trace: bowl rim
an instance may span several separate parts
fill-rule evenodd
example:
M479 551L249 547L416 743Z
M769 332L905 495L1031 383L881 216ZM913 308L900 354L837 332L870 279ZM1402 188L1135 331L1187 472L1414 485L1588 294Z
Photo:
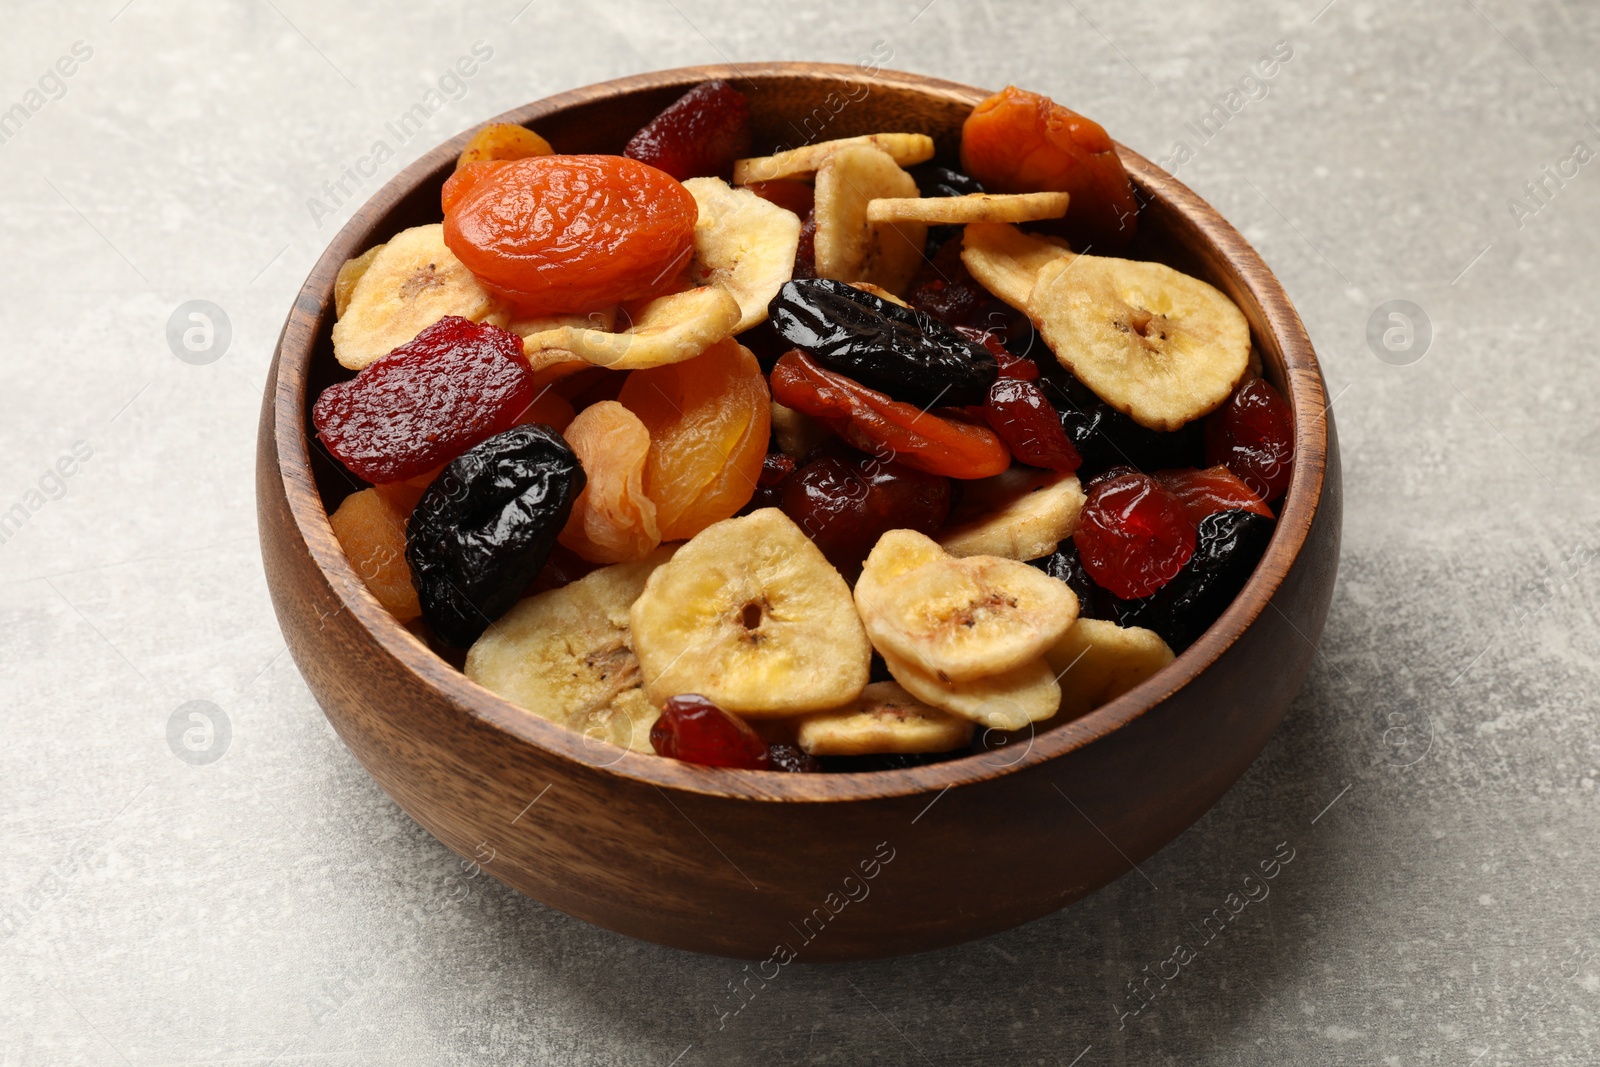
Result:
M1084 716L1029 737L1023 752L1011 759L1003 748L909 769L812 775L702 767L638 753L592 739L501 698L443 660L378 602L355 572L335 537L310 467L306 387L317 322L331 302L337 268L367 243L373 223L457 154L485 121L530 125L558 111L654 89L691 86L707 79L832 81L906 90L971 105L990 91L918 74L842 64L767 62L691 66L622 77L556 94L479 122L423 154L373 193L331 239L298 292L275 350L267 384L273 391L273 443L288 510L307 549L332 593L385 651L459 711L500 732L507 744L524 744L585 770L664 790L756 801L834 803L936 794L929 806L949 788L976 785L1066 756L1136 721L1211 667L1267 609L1307 540L1324 487L1328 435L1326 390L1309 336L1281 284L1240 233L1199 196L1148 159L1118 143L1116 147L1138 191L1202 233L1237 275L1282 352L1288 396L1294 415L1296 458L1290 485L1270 543L1243 590L1197 641L1151 678Z

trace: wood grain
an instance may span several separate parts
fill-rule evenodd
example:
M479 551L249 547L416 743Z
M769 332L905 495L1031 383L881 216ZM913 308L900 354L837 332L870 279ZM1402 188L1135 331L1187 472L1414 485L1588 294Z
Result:
M688 949L765 960L783 945L803 961L843 960L918 952L975 938L1045 915L1118 877L1183 831L1224 793L1264 746L1308 672L1334 587L1342 512L1336 439L1312 345L1282 288L1243 238L1201 199L1139 155L1120 149L1145 204L1140 249L1215 283L1246 312L1268 376L1288 394L1296 414L1297 462L1280 523L1255 576L1222 618L1168 669L1096 712L999 751L918 769L837 777L703 769L595 744L478 688L389 616L369 594L334 540L326 515L356 485L307 438L308 404L339 372L329 346L334 274L345 259L404 227L439 219L438 190L470 131L434 149L381 189L341 231L308 277L285 324L266 386L258 440L258 510L264 565L280 624L300 670L340 736L385 790L427 830L485 871L544 903L617 932ZM574 90L500 116L535 128L562 151L617 151L636 128L689 87L711 77L729 78L751 98L759 149L883 130L927 131L952 158L962 119L986 91L914 75L817 64L750 64L665 71Z

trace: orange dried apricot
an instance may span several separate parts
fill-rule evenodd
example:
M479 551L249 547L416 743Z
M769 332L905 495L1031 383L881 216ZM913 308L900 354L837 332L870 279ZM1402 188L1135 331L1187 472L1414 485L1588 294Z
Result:
M639 417L651 436L644 478L644 491L655 504L661 539L667 541L690 538L711 524L732 517L754 494L769 440L771 411L770 394L758 361L750 351L730 338L715 344L700 355L684 362L630 372L617 400Z
M692 195L677 180L651 166L622 156L549 155L515 160L473 163L450 177L442 193L445 243L485 287L516 304L525 316L593 311L627 300L651 297L667 290L691 257L698 207Z
M523 126L507 123L494 123L485 126L474 135L458 158L457 169L471 163L496 160L513 160L554 154L553 148L543 137Z
M588 562L606 564L637 561L652 552L661 541L656 506L644 492L643 481L650 448L650 434L637 415L615 401L602 401L582 411L563 434L582 465L587 480L557 541Z
M1039 94L1010 86L977 104L962 129L961 160L964 169L989 192L1008 193L1064 191L1072 196L1064 223L1066 234L1081 251L1092 243L1099 254L1112 254L1134 235L1138 206L1129 180L1110 137L1099 124Z
M370 488L349 495L330 517L330 524L354 569L381 604L404 623L422 614L405 555L407 513L389 495Z

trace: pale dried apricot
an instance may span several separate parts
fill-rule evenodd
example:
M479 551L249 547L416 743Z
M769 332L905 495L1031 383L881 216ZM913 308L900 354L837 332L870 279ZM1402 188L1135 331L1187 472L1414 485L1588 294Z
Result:
M553 154L553 148L542 136L520 125L505 123L494 123L485 126L476 133L458 157L457 168L476 162L499 160L512 160Z
M643 481L650 448L650 434L638 416L616 401L602 401L585 409L573 419L564 436L581 463L587 480L557 541L591 563L611 564L641 560L661 543L656 506L644 492Z
M662 540L690 539L711 524L733 516L753 496L769 440L771 411L770 394L758 361L750 351L730 338L717 343L698 356L683 362L631 372L617 400L638 416L650 434L643 489L655 503Z
M370 488L349 495L330 517L330 524L354 569L381 604L403 622L420 616L420 605L405 556L407 514L397 499Z

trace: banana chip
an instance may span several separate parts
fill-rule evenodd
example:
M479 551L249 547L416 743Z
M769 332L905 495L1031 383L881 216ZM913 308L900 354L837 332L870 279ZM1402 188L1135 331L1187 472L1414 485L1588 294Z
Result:
M503 325L509 308L487 291L445 245L440 223L406 229L379 248L351 286L347 303L332 329L335 357L342 366L356 371L384 356L445 316L454 315L474 321ZM347 264L356 273L359 259Z
M1158 263L1083 255L1047 263L1040 271L1027 301L1027 313L1056 357L1102 400L1151 430L1172 431L1215 410L1229 398L1247 371L1250 357L1250 329L1244 316L1226 296L1206 283Z
M531 357L544 349L569 352L592 365L618 370L631 370L681 362L698 356L713 344L732 335L742 315L737 299L718 286L704 286L656 298L645 304L629 330L616 333L576 326L563 326L524 337L524 351Z
M782 285L791 278L802 224L797 215L745 189L731 187L716 177L696 177L682 183L698 203L699 213L694 233L694 254L688 273L695 285L716 285L725 289L737 300L742 313L733 332L742 332L766 320L768 305Z
M817 276L847 282L868 282L896 294L904 289L922 263L927 227L919 222L871 223L867 217L867 203L876 198L911 196L917 192L914 179L886 153L870 145L845 148L830 155L817 174L813 215L816 227L814 246Z
M1005 487L992 494L993 502L976 518L948 527L939 533L939 543L946 552L957 557L988 555L1026 561L1049 555L1073 532L1086 499L1076 475L1027 470L1023 478L1016 477L1016 468L988 482L1005 481ZM972 482L979 497L985 495L985 488Z
M372 262L386 245L379 244L342 264L336 276L334 292L336 317L342 317L347 309L356 284L367 271Z
M973 223L963 231L961 261L970 274L992 294L1018 310L1026 311L1028 298L1040 270L1047 264L1073 254L1065 242L1055 238L1027 234L1008 224L987 224Z
M870 135L839 139L803 146L765 157L748 158L736 161L733 173L734 185L790 178L804 178L815 174L830 157L841 150L863 146L874 147L886 153L900 166L912 166L933 158L934 146L932 138L924 134L902 133L880 133Z
M959 196L918 198L882 198L871 201L867 208L868 222L920 222L930 224L987 224L1028 222L1063 217L1067 211L1069 194L1062 192L1039 192L1019 194L973 193Z
M1042 658L1005 672L962 683L945 683L890 653L882 652L883 658L895 680L919 700L987 727L1000 730L1013 730L1053 717L1060 707L1062 692L1048 663Z
M940 710L916 700L898 682L869 683L857 701L842 708L808 715L797 720L796 744L811 755L843 756L889 753L922 753L945 752L969 745L973 731L973 721Z
M1174 653L1159 635L1147 629L1135 627L1124 628L1105 620L1079 619L1046 655L1047 661L1058 674L1062 693L1061 714L1067 718L1076 718L1125 693L1173 661Z

